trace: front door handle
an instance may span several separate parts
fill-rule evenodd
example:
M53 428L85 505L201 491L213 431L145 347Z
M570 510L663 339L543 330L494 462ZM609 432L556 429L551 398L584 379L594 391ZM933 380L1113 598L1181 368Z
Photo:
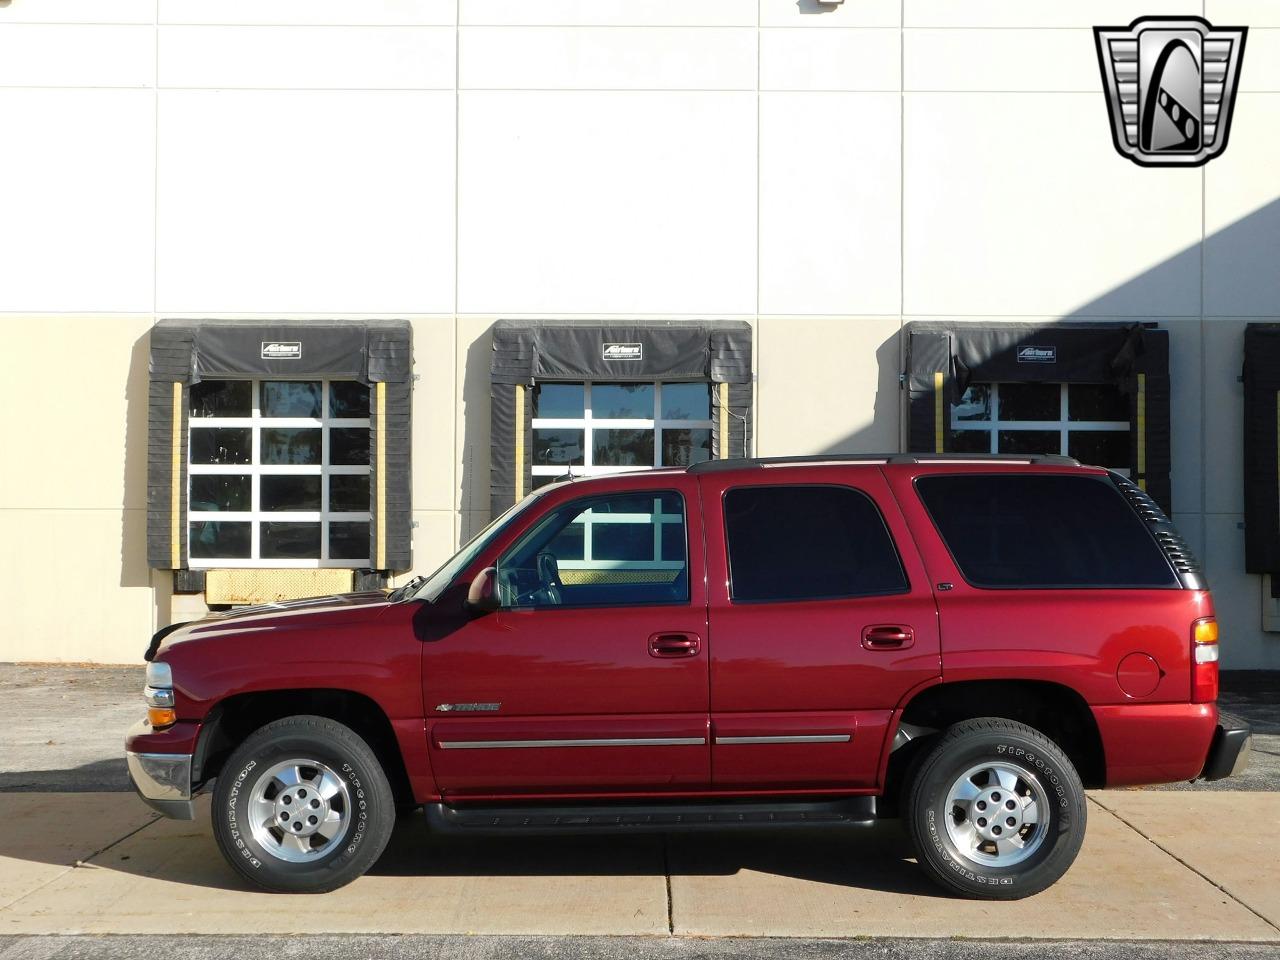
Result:
M686 658L696 656L700 650L700 639L697 635L689 633L657 633L650 636L648 640L649 655L656 658Z
M901 649L912 646L914 642L914 633L911 627L898 625L881 624L864 627L862 631L862 646L869 650L880 650Z

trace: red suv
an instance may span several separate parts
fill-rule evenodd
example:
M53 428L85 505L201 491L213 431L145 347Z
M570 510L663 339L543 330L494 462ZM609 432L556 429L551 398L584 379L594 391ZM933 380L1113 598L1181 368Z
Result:
M1061 457L1006 458L893 456L724 461L556 483L536 491L495 520L435 573L389 594L358 594L237 610L160 631L148 651L149 718L129 733L126 758L139 794L162 813L191 819L195 790L215 777L211 818L219 847L240 874L273 891L328 891L364 873L384 851L397 811L424 805L431 828L461 833L584 832L835 826L901 815L926 872L956 894L1009 900L1041 891L1062 875L1078 853L1086 822L1085 788L1228 777L1246 762L1250 728L1217 710L1218 634L1212 602L1196 561L1157 505L1129 479Z

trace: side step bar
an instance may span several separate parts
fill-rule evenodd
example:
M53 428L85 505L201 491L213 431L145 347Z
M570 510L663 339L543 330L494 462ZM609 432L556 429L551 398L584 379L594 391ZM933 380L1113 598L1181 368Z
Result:
M868 796L813 802L759 803L721 801L640 805L522 806L452 806L442 803L426 804L425 811L430 829L444 833L463 834L537 834L717 831L727 829L767 829L805 827L864 826L876 821L876 798Z

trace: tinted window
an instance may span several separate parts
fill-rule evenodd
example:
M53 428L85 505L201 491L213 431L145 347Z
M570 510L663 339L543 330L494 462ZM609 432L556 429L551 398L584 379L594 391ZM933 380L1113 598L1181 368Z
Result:
M672 491L614 494L577 500L555 509L498 561L498 579L504 605L521 607L625 605L687 602L689 595L686 549L687 537L683 499Z
M989 587L1165 587L1178 585L1168 564L1144 525L1109 480L1095 477L1051 475L970 475L923 477L916 482L918 491L967 582Z
M897 552L876 505L864 494L850 488L829 486L769 486L732 489L725 494L726 530L730 562L732 598L736 601L788 601L890 594L909 589Z

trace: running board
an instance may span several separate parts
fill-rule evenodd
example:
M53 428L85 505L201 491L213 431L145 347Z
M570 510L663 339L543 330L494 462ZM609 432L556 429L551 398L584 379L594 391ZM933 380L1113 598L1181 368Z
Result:
M452 806L441 803L427 804L425 809L430 829L445 833L464 834L555 834L574 833L714 831L737 828L758 829L864 826L876 821L876 798L868 796L815 802L757 803L745 802L704 802L640 805L522 806Z

